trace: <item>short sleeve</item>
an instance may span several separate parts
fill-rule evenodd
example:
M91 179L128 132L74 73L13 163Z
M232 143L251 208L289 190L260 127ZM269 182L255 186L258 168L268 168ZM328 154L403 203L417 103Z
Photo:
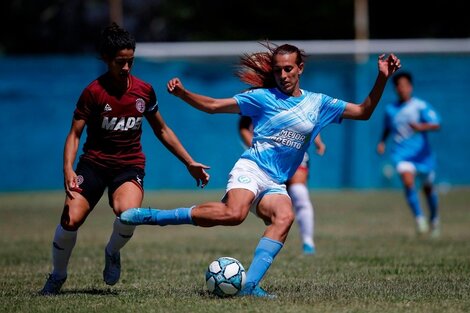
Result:
M94 102L92 94L89 89L84 89L77 102L75 111L74 112L74 119L79 120L83 120L87 121L89 117L92 110L92 105Z
M158 99L154 90L153 87L150 87L149 94L149 103L148 101L146 112L148 113L152 113L157 112L159 108L158 103Z
M431 105L427 104L426 105L423 109L422 109L420 114L421 116L422 121L426 123L432 123L439 124L440 122L440 118L437 112L433 109Z
M320 119L322 126L322 128L331 123L341 123L342 119L342 115L346 107L347 102L325 95L322 95L322 103L320 111Z
M238 94L233 97L236 100L241 112L241 115L248 116L254 116L258 115L261 110L260 102L260 98L262 98L263 94L262 89L253 89L255 90L250 90L243 93Z

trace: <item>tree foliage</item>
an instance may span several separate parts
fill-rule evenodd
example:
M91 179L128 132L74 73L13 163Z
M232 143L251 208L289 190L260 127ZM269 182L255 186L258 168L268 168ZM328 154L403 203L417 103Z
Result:
M138 41L206 41L229 40L287 40L354 39L354 0L293 0L282 2L261 0L257 1L249 0L228 1L214 0L122 0L123 12L123 26L133 33ZM97 0L3 0L0 14L2 26L0 30L0 52L11 53L78 53L92 51L96 37L100 29L110 22L108 1ZM435 0L417 1L416 5L410 6L409 1L397 0L392 3L380 1L369 1L369 18L370 38L377 39L417 38L451 38L470 37L470 20L466 16L465 1L451 0L444 2Z

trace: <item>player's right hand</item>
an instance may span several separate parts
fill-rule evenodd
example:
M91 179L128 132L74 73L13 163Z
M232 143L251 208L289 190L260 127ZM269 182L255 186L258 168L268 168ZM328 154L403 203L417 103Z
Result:
M210 176L205 170L211 169L210 168L210 167L201 163L195 162L193 162L187 166L187 168L190 173L196 181L197 182L197 186L203 188L208 184L210 177Z
M78 178L75 172L71 171L72 172L65 173L64 182L64 186L66 195L71 199L75 199L74 193L72 192L81 192L82 190L79 186L78 182Z

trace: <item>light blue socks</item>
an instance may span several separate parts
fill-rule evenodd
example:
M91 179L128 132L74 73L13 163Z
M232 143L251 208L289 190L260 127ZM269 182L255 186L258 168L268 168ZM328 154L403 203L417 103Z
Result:
M420 205L418 195L415 188L405 188L405 193L406 199L415 218L416 217L422 217L424 216Z
M121 214L120 219L123 224L132 225L155 225L164 226L169 225L192 224L194 225L191 215L192 207L188 208L180 208L169 210L163 210L148 208L134 208L127 210Z
M283 248L283 243L266 237L262 237L259 243L255 250L254 257L247 273L246 281L246 285L252 285L257 286L264 276L271 265L274 259L279 252Z

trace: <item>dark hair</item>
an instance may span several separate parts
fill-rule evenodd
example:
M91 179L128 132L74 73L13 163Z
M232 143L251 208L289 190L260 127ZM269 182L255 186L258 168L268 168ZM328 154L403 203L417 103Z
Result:
M264 47L268 49L268 52L260 52L249 54L245 54L241 57L239 66L235 74L241 81L251 86L251 88L269 88L276 87L276 84L272 70L273 58L278 55L296 53L296 64L299 65L303 62L307 55L301 50L295 46L289 44L285 44L273 47L269 42L266 43L261 43Z
M122 28L114 22L103 29L100 36L97 48L99 53L102 58L103 56L114 57L118 51L125 49L131 49L135 51L136 43L134 37L126 30Z
M399 79L404 78L408 80L410 84L414 84L413 83L412 75L408 72L399 72L393 76L392 80L394 85L397 86L398 84Z
M273 50L272 51L272 55L271 62L272 62L275 56L278 55L289 54L296 53L297 57L296 58L296 64L299 65L303 62L306 57L306 55L304 51L299 49L295 46L288 44L284 44L280 46L279 46Z

